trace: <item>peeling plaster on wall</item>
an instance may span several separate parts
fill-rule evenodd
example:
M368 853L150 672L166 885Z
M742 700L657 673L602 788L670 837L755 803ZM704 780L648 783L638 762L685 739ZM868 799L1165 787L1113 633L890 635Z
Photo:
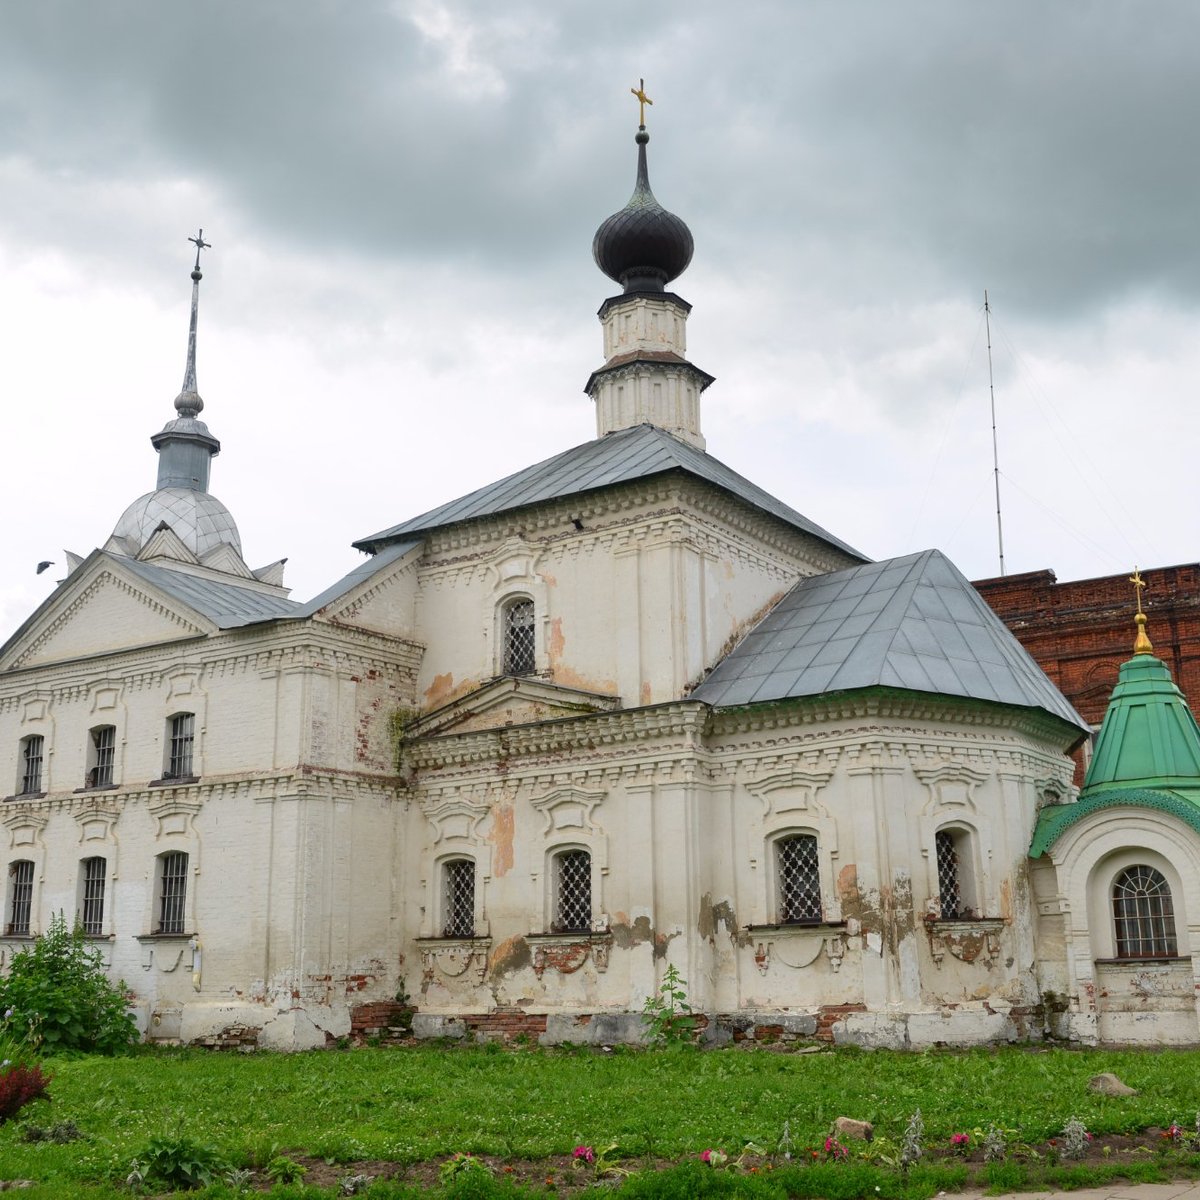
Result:
M610 927L614 945L619 948L628 950L634 947L654 940L654 933L648 916L638 916L631 925L626 914L618 913L614 922Z
M552 672L558 667L565 647L565 636L562 629L562 617L556 617L551 620L548 642L548 653Z
M857 909L861 906L857 875L857 864L851 863L846 865L838 872L836 884L837 892L842 908L843 917L847 917L848 907L856 910L852 915L859 916Z
M714 941L720 930L720 926L724 925L725 931L732 936L736 934L737 928L736 914L731 903L727 901L712 902L711 894L705 893L700 902L697 924L697 930L701 938Z
M488 973L491 978L498 980L532 966L532 955L528 942L522 936L513 936L502 942L494 948L488 966Z
M513 866L514 852L515 816L513 807L510 803L498 802L491 809L492 824L486 839L492 843L494 850L492 861L492 873L495 878L503 878Z

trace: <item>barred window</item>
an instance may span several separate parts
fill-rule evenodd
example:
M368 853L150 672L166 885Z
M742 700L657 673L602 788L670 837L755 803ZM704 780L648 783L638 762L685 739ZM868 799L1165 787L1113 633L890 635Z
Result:
M940 917L945 920L955 920L963 914L963 906L959 852L956 838L951 830L938 830L935 835L935 846L938 880Z
M79 918L83 932L90 936L100 936L103 932L104 900L107 862L103 857L90 857L81 862L81 900Z
M185 929L185 909L188 857L185 852L171 852L160 856L159 897L159 917L157 927L154 932L160 934L182 934Z
M193 765L194 713L180 713L171 718L169 724L169 739L166 778L185 778L192 775Z
M782 924L819 923L822 916L817 839L813 834L787 836L776 841L776 864L778 887L778 921Z
M582 933L591 931L592 913L591 878L591 856L587 850L568 850L556 855L554 861L554 913L551 932L560 933Z
M31 860L16 860L9 864L9 920L6 933L15 936L28 936L31 931L31 917L34 865Z
M44 747L44 739L42 735L32 735L23 739L21 743L21 794L36 794L42 790L42 778Z
M107 787L113 784L115 749L115 727L108 725L95 728L90 731L92 747L90 757L91 763L85 782L87 787Z
M1172 897L1167 880L1160 872L1146 865L1136 865L1123 870L1114 880L1112 891L1116 958L1147 958L1174 957L1178 954Z
M443 870L443 921L442 936L450 938L468 938L474 936L475 875L475 862L469 859L456 859L445 863Z
M502 675L526 675L535 672L535 612L533 599L523 598L510 602L503 611L503 656Z

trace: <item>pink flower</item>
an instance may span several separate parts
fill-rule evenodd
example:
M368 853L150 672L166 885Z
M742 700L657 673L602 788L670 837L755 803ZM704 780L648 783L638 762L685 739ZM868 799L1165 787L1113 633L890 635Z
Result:
M594 1163L595 1159L595 1154L592 1147L583 1145L577 1145L573 1151L573 1159L578 1162L582 1162L590 1165Z
M706 1149L700 1153L700 1160L714 1168L724 1166L728 1160L728 1156L721 1149Z
M963 1147L970 1143L970 1135L964 1132L957 1132L952 1134L951 1139L952 1146L957 1147Z

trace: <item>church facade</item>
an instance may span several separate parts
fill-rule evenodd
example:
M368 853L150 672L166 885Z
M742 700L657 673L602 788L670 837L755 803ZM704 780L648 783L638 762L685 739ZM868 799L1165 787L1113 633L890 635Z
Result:
M1187 708L1163 668L1154 693L1181 730L1172 764L1131 762L1159 718L1138 719L1111 754L1105 801L1073 788L1070 753L1090 730L953 565L936 550L875 563L707 453L700 400L713 379L686 358L687 302L667 288L691 261L691 232L652 195L642 126L634 196L597 231L595 261L622 289L600 307L604 361L586 383L597 414L597 438L354 544L368 556L356 570L305 604L287 595L280 562L254 570L243 561L236 522L207 488L219 443L202 420L195 371L199 246L187 367L174 418L155 436L157 486L126 509L102 549L70 561L67 579L0 649L0 816L7 866L0 956L7 962L60 911L80 922L113 975L126 981L148 1038L315 1048L361 1027L361 1015L408 996L419 1036L526 1031L546 1041L638 1041L642 1006L674 965L711 1040L815 1037L895 1047L1040 1038L1198 1041L1191 952L1200 932L1200 823L1189 820Z

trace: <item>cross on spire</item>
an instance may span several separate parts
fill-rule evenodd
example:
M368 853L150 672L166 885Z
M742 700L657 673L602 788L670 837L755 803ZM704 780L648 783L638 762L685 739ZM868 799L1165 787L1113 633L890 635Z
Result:
M639 87L630 89L631 93L636 97L639 103L639 127L645 128L645 106L648 104L652 105L653 101L645 94L644 87L644 79L639 79Z
M1135 566L1134 573L1128 580L1135 588L1137 604L1137 612L1134 619L1137 626L1137 632L1134 649L1134 654L1153 654L1153 647L1146 631L1147 617L1142 608L1142 591L1147 585L1140 575L1139 569Z
M200 253L202 249L211 248L211 244L204 241L202 228L200 228L196 237L189 236L187 240L196 246L196 259L194 269L198 273L200 264Z
M1135 571L1128 581L1135 586L1138 613L1143 613L1141 592L1147 585L1140 575L1138 568L1135 565Z

